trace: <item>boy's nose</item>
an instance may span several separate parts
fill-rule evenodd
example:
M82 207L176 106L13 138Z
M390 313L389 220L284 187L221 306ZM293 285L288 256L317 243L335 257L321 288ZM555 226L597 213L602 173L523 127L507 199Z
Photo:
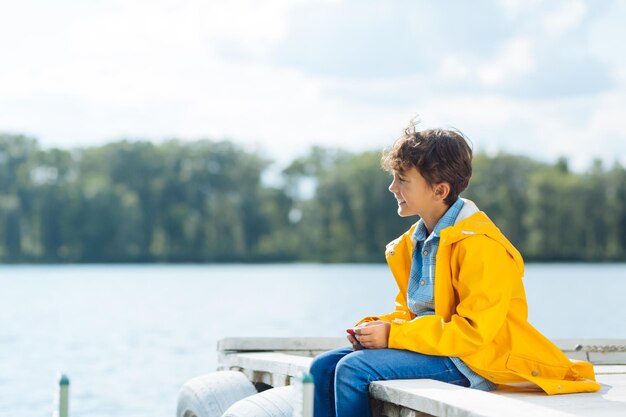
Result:
M395 178L390 184L388 188L389 191L393 193L394 193L394 189L396 184Z

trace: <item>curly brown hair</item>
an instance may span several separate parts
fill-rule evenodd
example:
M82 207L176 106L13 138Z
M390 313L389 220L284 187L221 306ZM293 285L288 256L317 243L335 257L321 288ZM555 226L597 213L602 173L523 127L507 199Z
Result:
M392 147L384 152L381 161L383 169L390 172L402 173L414 166L424 178L430 186L444 182L450 184L450 192L444 201L448 205L453 204L461 192L467 188L472 172L472 149L466 136L456 129L429 129L421 131L416 130L416 121L412 121L405 129L404 134L396 140Z

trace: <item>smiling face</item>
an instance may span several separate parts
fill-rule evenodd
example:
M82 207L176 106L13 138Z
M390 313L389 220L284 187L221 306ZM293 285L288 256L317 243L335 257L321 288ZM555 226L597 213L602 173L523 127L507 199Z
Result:
M389 191L393 193L398 203L398 214L402 217L406 217L416 215L423 217L436 205L437 200L435 192L435 188L429 184L414 166L409 169L402 172L393 172L393 180L389 187Z
M398 202L398 214L402 217L406 217L415 215L419 215L424 222L428 231L432 231L439 220L450 206L445 201L450 192L450 185L445 182L430 185L427 181L420 173L414 165L412 167L401 172L393 171L393 180L389 188Z

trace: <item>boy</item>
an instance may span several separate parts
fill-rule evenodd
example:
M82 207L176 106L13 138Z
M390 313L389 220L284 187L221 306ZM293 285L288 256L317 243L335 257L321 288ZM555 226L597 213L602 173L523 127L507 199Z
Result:
M470 201L458 196L468 185L471 174L472 151L463 135L458 131L442 129L417 131L412 123L383 158L383 167L394 175L389 189L398 202L398 215L403 216L419 215L421 219L404 234L387 245L386 258L399 289L393 313L363 318L347 336L352 346L327 352L317 357L310 368L315 381L315 417L370 416L368 388L370 382L377 380L428 378L482 390L496 390L497 384L528 385L541 388L549 394L599 391L591 364L584 362L571 363L561 351L527 322L527 305L522 281L523 261L520 254L486 215Z

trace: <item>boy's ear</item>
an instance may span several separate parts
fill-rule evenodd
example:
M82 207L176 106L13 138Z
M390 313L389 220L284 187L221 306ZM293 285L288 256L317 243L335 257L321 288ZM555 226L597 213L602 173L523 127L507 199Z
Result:
M445 200L448 195L450 192L450 185L446 182L441 182L443 183L436 184L435 187L435 195L438 199Z

